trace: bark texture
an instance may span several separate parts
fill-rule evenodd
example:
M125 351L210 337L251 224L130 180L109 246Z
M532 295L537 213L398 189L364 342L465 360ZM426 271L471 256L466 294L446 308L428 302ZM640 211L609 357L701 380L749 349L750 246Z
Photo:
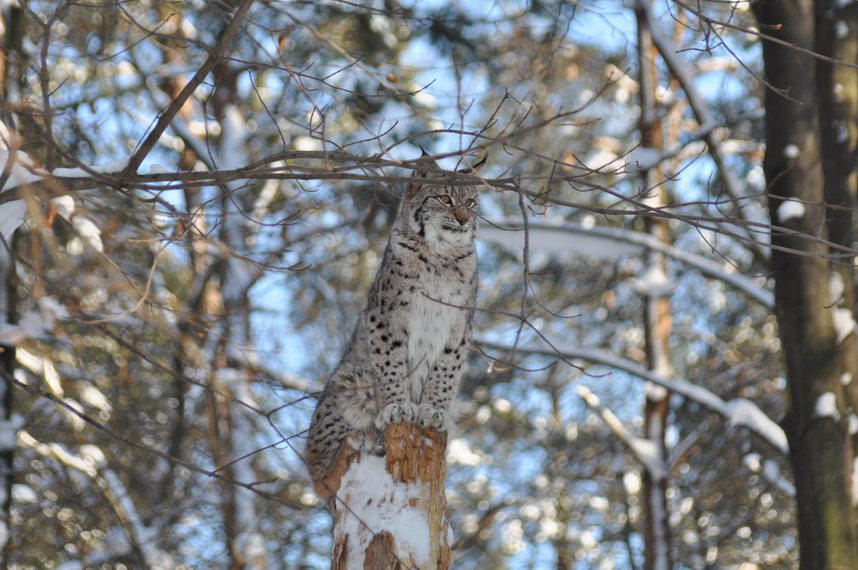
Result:
M639 121L640 141L641 147L664 152L663 126L656 96L659 78L657 65L658 52L653 40L653 32L647 12L652 9L650 0L640 0L635 12L638 28L638 55L641 115ZM671 541L667 495L667 478L661 474L655 474L648 469L643 470L644 542L644 570L668 570L673 564L670 545ZM669 341L672 324L669 296L647 291L645 302L645 343L648 368L664 377L670 377ZM670 394L662 388L648 386L644 410L645 438L651 441L663 462L667 456L665 434L668 418ZM661 208L668 204L668 190L661 167L653 167L642 174L646 192L641 201L651 208ZM668 242L669 234L666 220L654 217L645 217L644 222L647 232L663 242ZM659 271L667 276L667 263L664 255L650 251L647 263L652 271Z
M793 46L816 51L816 15L821 12L812 0L786 1L764 1L753 4L761 28L786 43L763 42L766 79L772 88L766 90L766 152L764 167L769 188L769 206L772 224L772 268L775 281L776 312L787 372L790 407L784 422L789 440L797 494L801 567L811 569L858 568L858 559L852 495L853 448L848 429L846 386L850 383L856 348L854 330L842 338L835 324L840 297L852 286L836 287L838 265L826 240L844 231L831 225L837 219L826 205L826 183L843 177L825 171L821 140L818 60ZM805 207L802 215L782 220L777 211L786 200L797 200ZM833 395L834 409L819 404L830 401Z

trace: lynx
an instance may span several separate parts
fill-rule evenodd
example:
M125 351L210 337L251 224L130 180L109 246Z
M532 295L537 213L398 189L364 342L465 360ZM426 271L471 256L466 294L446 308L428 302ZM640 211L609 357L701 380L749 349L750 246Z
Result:
M477 288L476 255L474 240L477 226L478 195L474 186L445 185L445 174L415 172L402 198L382 261L351 339L337 367L328 380L312 418L305 457L312 477L321 495L318 483L328 474L343 442L372 453L383 454L381 433L389 423L412 422L425 427L447 430L452 427L451 404L456 396L469 344ZM434 169L438 164L427 161Z

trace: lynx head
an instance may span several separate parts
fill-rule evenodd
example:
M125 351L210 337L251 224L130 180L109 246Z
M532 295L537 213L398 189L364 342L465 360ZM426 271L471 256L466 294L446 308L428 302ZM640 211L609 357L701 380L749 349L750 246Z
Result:
M475 186L452 185L447 183L448 176L441 172L433 173L415 171L403 197L399 217L400 222L407 224L407 228L421 237L435 249L471 243L475 235L477 224L478 193ZM438 169L437 163L430 161L426 165Z

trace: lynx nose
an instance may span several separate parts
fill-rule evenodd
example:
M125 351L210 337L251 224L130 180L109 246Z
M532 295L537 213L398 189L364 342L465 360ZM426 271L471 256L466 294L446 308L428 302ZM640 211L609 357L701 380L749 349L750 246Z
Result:
M465 225L469 220L469 213L466 208L462 207L458 207L453 210L454 216L460 225Z

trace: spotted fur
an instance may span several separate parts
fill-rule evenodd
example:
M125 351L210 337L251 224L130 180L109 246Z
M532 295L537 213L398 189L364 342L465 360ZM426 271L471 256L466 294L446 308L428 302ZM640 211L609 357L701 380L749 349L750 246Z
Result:
M329 471L340 447L346 439L355 447L382 454L381 432L387 424L404 421L443 430L452 428L451 405L456 395L469 345L472 319L477 287L475 236L477 225L478 196L474 187L445 184L443 175L416 172L401 201L381 264L352 337L339 364L327 382L312 419L305 456L313 481L320 482Z

